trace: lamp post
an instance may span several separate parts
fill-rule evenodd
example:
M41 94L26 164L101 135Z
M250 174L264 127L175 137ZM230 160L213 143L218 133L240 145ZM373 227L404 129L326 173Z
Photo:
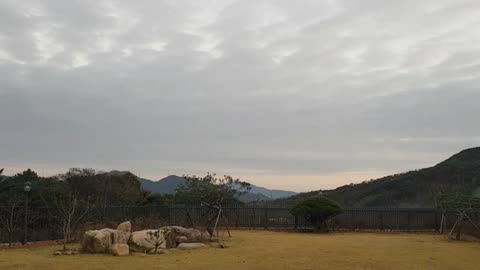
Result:
M24 245L27 244L28 238L28 195L31 189L31 182L27 181L24 183L25 201L25 205L24 224L24 242L23 240Z

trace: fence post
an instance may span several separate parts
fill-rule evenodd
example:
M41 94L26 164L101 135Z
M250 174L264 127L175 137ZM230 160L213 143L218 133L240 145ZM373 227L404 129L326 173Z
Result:
M407 210L407 230L410 231L411 229L411 211L409 210Z
M177 225L176 221L176 217L177 211L176 210L176 206L174 206L173 211L173 225Z
M379 210L380 226L380 230L382 230L383 232L384 228L384 223L383 210Z
M265 201L264 210L264 228L267 229L268 227L268 207L266 202Z

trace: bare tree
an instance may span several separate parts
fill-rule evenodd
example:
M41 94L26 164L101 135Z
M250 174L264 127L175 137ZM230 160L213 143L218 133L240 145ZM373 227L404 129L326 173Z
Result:
M79 200L78 193L73 192L69 192L60 198L56 198L55 201L56 210L57 214L56 217L62 228L63 240L63 249L65 252L67 243L71 242L72 238L72 231L79 223L88 213L89 209L89 203L87 200L86 202Z
M22 200L16 196L9 199L5 206L0 207L0 224L6 231L8 236L8 240L9 246L12 246L14 241L13 237L16 230L17 230L21 220L21 210L20 205Z
M23 210L21 206L24 197L20 190L20 186L15 182L15 178L8 178L1 175L5 169L0 169L0 227L6 232L8 239L9 246L12 246L14 242L14 233L18 230L21 223L21 217L23 217Z
M70 185L68 181L57 180L52 180L50 188L46 189L48 193L47 196L42 196L42 199L47 207L48 214L55 220L61 229L63 237L63 249L65 252L67 243L71 242L72 238L72 233L78 225L87 215L90 209L90 205L89 198L82 199L79 195L79 192Z
M154 246L154 254L157 254L158 248L164 243L165 243L164 231L160 230L156 230L154 231L148 231L146 240Z

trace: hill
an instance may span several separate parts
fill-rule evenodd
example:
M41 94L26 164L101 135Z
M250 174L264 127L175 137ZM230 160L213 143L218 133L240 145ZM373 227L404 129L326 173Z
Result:
M437 204L436 199L441 192L470 194L475 195L480 195L480 147L465 150L432 167L384 177L379 179L339 187L333 190L315 191L299 194L286 199L276 201L291 203L312 196L320 194L333 199L337 201L346 207L435 207Z
M269 189L253 185L251 187L250 193L263 195L267 199L273 199L286 198L297 194L296 192L281 190L273 189Z
M170 175L158 181L154 181L146 179L140 179L141 185L143 189L152 192L162 194L174 194L177 187L184 183L185 183L185 178L174 175ZM269 189L253 185L252 184L250 192L241 196L240 200L247 202L265 200L284 198L297 194L297 193L290 191L279 190L273 189Z
M174 194L177 187L184 183L185 183L185 178L174 175L170 175L158 181L154 181L146 179L141 178L140 180L142 188L147 191L148 191L161 194Z

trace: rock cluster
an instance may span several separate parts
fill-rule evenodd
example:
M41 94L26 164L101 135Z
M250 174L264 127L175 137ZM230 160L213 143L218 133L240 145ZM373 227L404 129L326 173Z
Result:
M139 252L151 254L155 253L160 254L166 253L168 249L174 248L183 249L192 249L206 246L200 242L206 242L210 240L210 234L194 228L186 228L179 226L167 226L152 230L146 230L131 232L131 223L127 221L118 225L117 229L106 229L86 231L80 243L83 252L92 253L111 253L117 256L125 256L132 252Z

